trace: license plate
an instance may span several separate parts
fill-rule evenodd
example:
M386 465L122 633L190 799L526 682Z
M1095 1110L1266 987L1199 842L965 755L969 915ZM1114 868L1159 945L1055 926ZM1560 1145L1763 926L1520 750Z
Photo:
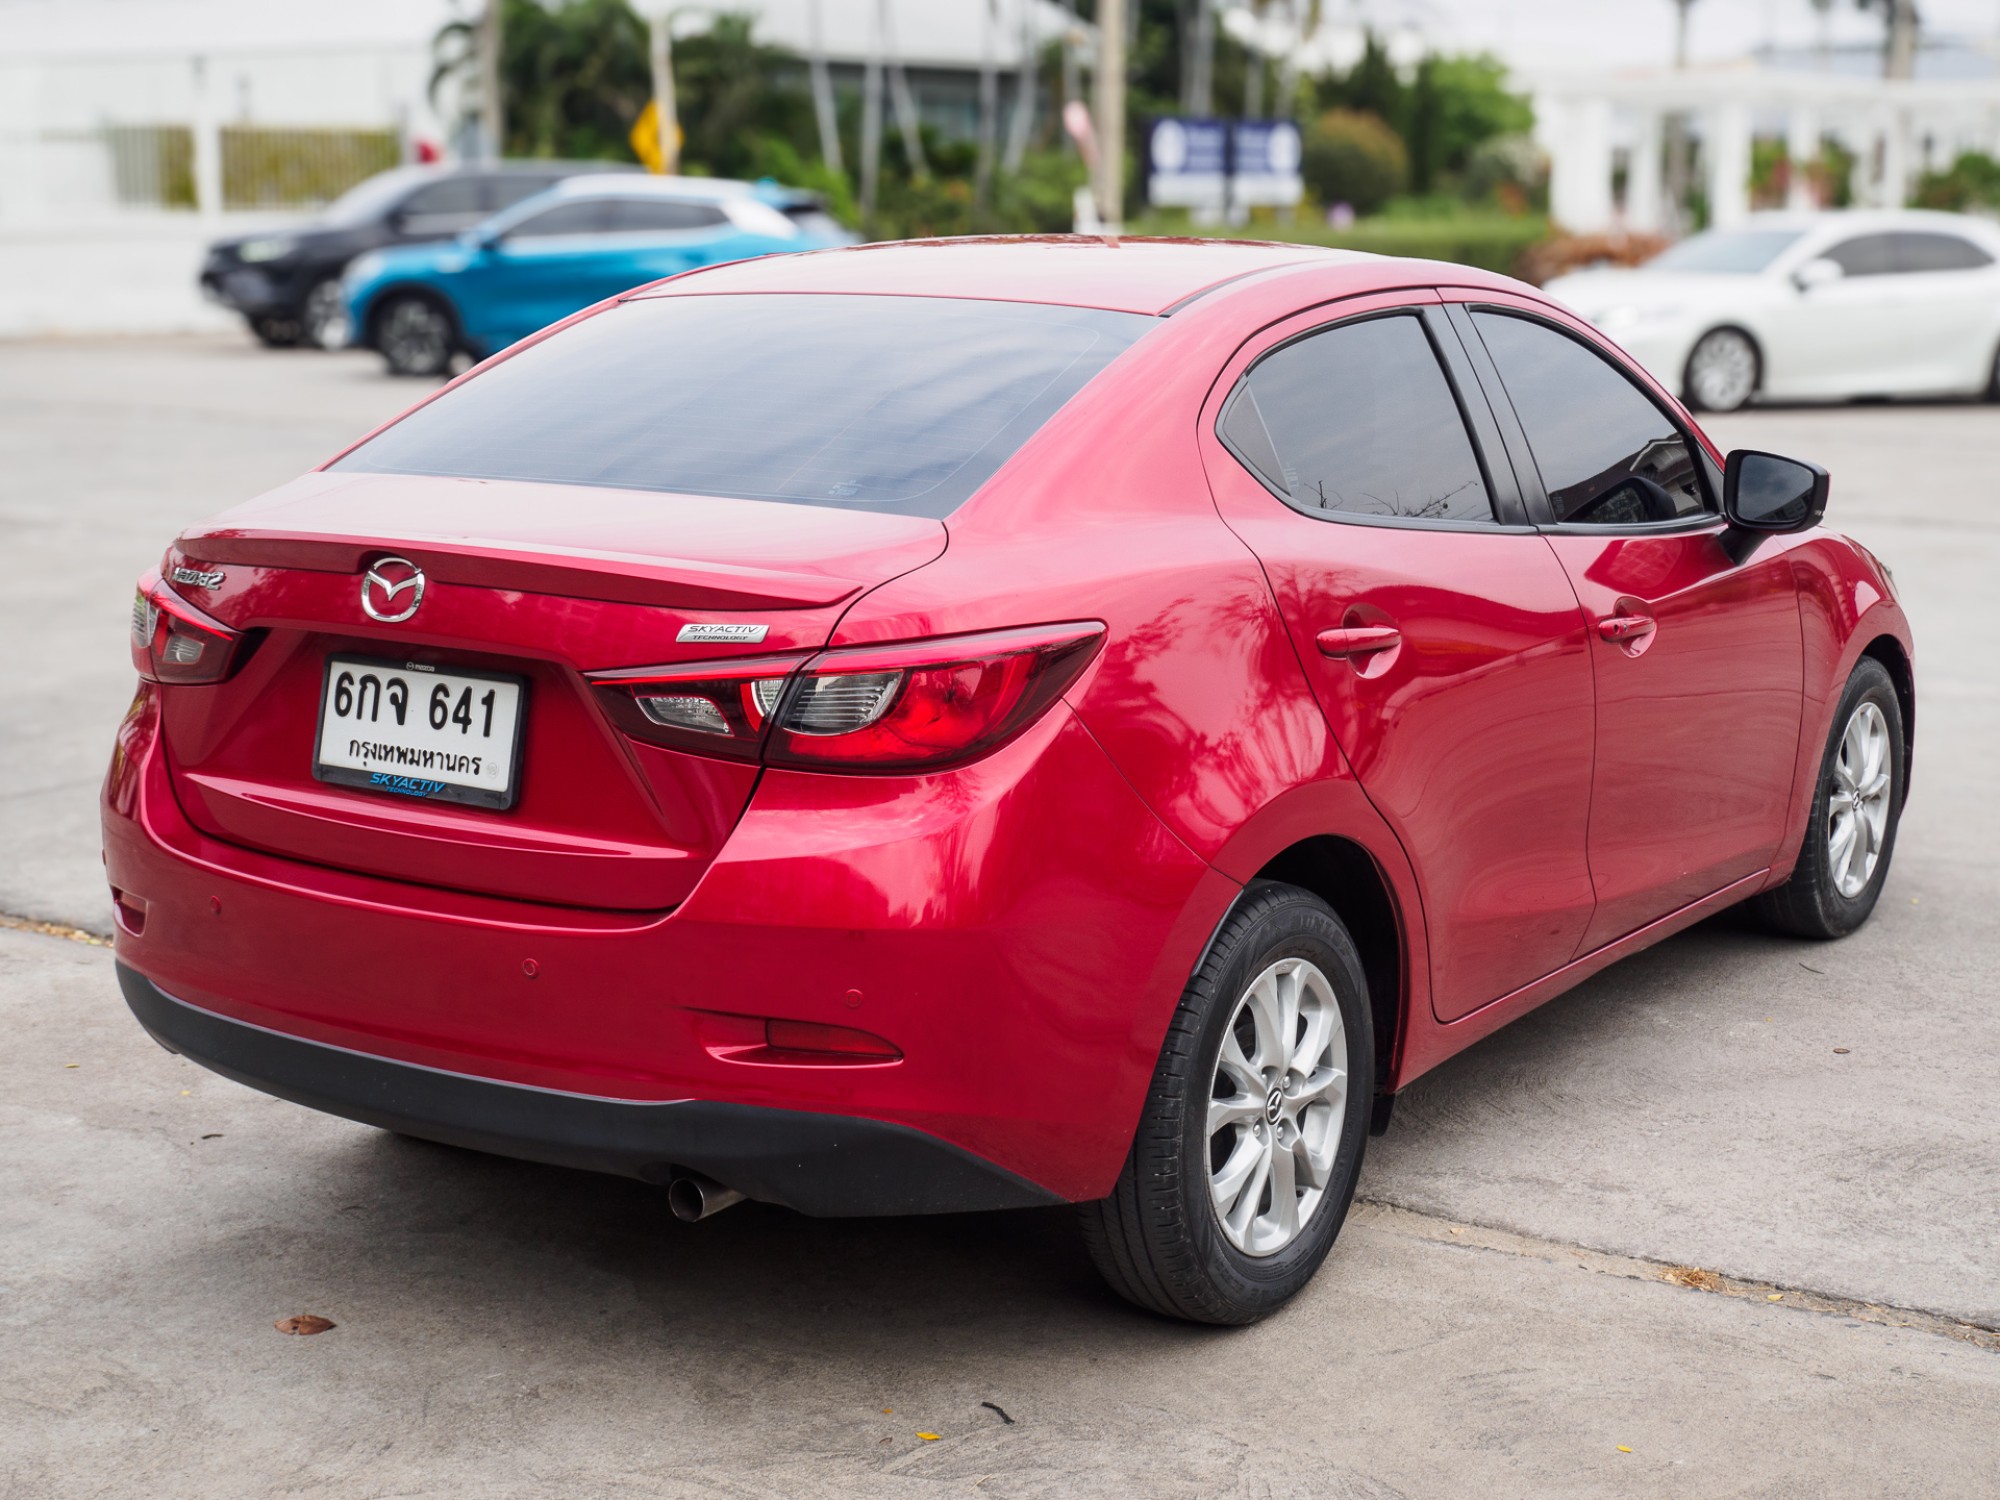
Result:
M414 799L455 802L505 810L516 801L526 683L518 676L346 656L332 656L326 664L313 774L319 780Z

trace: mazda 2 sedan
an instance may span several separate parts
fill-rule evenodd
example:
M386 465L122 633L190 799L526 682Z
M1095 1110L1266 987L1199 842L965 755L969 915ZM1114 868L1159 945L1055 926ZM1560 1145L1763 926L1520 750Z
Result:
M607 301L474 370L304 477L183 533L139 587L132 624L140 687L118 732L103 808L121 987L142 1024L168 1048L265 1092L399 1133L655 1182L684 1219L747 1197L817 1215L883 1215L1073 1203L1104 1275L1133 1302L1190 1320L1248 1322L1294 1295L1324 1259L1350 1202L1367 1138L1411 1079L1608 964L1738 902L1784 932L1833 939L1866 920L1887 874L1911 759L1912 640L1887 570L1821 524L1825 472L1756 451L1720 456L1668 393L1576 319L1521 284L1457 266L1274 246L1059 238L891 245L767 259L684 275Z

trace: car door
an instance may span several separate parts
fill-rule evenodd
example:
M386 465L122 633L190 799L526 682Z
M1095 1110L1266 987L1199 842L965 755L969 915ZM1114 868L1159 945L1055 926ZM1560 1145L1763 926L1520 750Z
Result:
M1782 550L1745 551L1720 518L1715 468L1681 420L1584 331L1526 303L1454 306L1453 319L1491 360L1483 363L1526 493L1526 502L1571 581L1589 628L1597 713L1587 847L1597 906L1577 952L1589 951L1770 866L1786 823L1803 708L1803 646L1793 572Z
M1891 393L1909 387L1910 342L1899 312L1903 298L1893 236L1879 231L1851 236L1828 247L1819 257L1840 266L1844 274L1832 281L1795 286L1796 295L1780 302L1766 316L1765 354L1769 387L1800 395L1847 396Z
M593 196L562 200L511 226L468 267L461 302L465 326L486 353L513 342L600 299L602 294L592 295L591 262L602 253L599 242L608 221L608 200Z
M648 195L611 200L609 236L604 242L601 264L597 270L600 298L719 259L736 258L721 246L738 237L738 231L722 207L714 203Z
M412 191L388 216L388 227L398 243L412 243L448 239L488 217L496 206L488 178L475 174L457 174L432 181Z
M1903 368L1900 389L1914 393L1981 391L1990 379L2000 327L2000 272L1988 251L1957 233L1926 230L1893 233L1890 237L1896 273L1886 278L1901 314Z
M1592 682L1580 611L1560 563L1526 519L1490 413L1434 294L1423 307L1401 294L1307 314L1263 333L1232 360L1200 425L1204 461L1220 513L1261 561L1312 689L1360 785L1394 830L1418 874L1429 932L1432 1000L1439 1018L1455 1019L1560 967L1578 946L1594 906L1585 853L1592 746Z

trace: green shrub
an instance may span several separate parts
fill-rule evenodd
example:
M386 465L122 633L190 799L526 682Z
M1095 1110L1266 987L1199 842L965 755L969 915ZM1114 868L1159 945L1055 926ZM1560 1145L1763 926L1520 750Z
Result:
M1301 173L1309 189L1323 204L1347 203L1360 215L1374 212L1407 188L1409 177L1408 154L1400 137L1378 115L1338 108L1329 110L1309 124L1304 134Z
M1463 212L1453 217L1381 215L1359 220L1341 231L1315 221L1292 224L1256 222L1242 231L1191 229L1185 215L1157 214L1127 227L1132 234L1181 235L1196 232L1359 250L1378 254L1449 261L1513 275L1524 252L1547 237L1550 225L1544 216Z
M2000 207L2000 161L1982 152L1964 152L1959 155L1945 171L1925 173L1917 183L1913 201L1918 207L1962 212L1969 209Z

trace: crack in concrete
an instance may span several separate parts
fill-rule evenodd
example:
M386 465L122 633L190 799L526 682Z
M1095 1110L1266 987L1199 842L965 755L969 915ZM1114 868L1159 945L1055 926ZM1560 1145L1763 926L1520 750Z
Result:
M29 932L48 937L100 947L111 946L111 937L76 927L0 912L0 928Z
M1575 1266L1586 1271L1633 1280L1662 1283L1690 1290L1885 1327L1913 1329L2000 1353L2000 1327L1910 1307L1855 1298L1637 1256L1617 1254L1472 1223L1458 1223L1377 1200L1357 1199L1347 1222L1407 1238Z

